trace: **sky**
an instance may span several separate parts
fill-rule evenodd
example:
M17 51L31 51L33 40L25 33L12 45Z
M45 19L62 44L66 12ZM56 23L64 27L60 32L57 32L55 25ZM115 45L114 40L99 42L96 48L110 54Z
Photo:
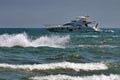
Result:
M103 27L112 28L120 28L120 0L0 0L0 28L9 28L13 27L18 28L36 28L43 27L45 26L43 25L62 24L66 23L72 20L77 16L90 16L90 20L93 21L95 21L99 23L99 27L105 28Z

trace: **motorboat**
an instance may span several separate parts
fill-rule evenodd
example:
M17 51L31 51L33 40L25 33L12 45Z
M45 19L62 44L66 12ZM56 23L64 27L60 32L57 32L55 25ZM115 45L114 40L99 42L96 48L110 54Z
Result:
M47 30L51 32L72 32L76 31L77 33L77 31L82 32L99 32L102 30L98 27L98 23L97 23L94 21L87 21L89 20L89 16L79 16L75 18L76 19L71 21L71 22L60 25L51 25L47 26ZM92 25L95 24L97 24L93 26L89 26Z

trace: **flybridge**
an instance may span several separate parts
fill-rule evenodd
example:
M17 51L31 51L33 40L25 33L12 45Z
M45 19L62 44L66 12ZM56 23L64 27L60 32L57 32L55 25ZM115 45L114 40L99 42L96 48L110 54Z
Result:
M73 20L69 23L64 24L64 27L66 25L70 25L75 27L78 26L84 26L88 27L88 24L95 24L97 22L94 21L90 22L92 21L87 21L89 18L89 16L80 16L76 17L76 20Z

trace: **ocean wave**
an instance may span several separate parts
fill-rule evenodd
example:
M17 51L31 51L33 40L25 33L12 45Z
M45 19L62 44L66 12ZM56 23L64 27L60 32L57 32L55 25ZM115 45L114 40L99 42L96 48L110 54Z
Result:
M84 48L88 47L92 47L105 48L115 48L119 46L111 45L91 45L85 44L83 45L78 45L78 47L83 47Z
M116 31L112 30L105 30L102 32L114 33Z
M47 70L51 69L49 70L53 69L51 70L58 69L62 69L60 68L65 69L72 69L76 71L85 70L83 71L87 71L91 70L89 71L94 70L105 70L109 68L104 64L102 63L78 63L64 62L60 62L58 63L54 63L44 64L40 64L26 65L20 65L6 64L7 63L0 64L0 67L3 68L19 69L20 69L33 71L31 70Z
M89 38L89 37L92 38L97 38L101 36L95 35L80 35L76 37L78 37Z
M34 39L30 39L28 35L25 33L22 33L18 34L6 34L0 35L0 47L12 47L16 46L27 47L36 47L45 46L59 48L64 48L66 43L69 42L70 37L68 36L70 35L62 36L56 35L46 36L42 36L38 38L33 40Z
M120 75L115 74L105 75L101 74L103 75L97 75L87 76L83 76L79 77L81 76L75 76L77 77L73 76L64 75L58 74L60 75L52 75L37 77L39 76L29 78L29 79L36 80L120 80Z
M81 44L77 45L72 45L68 47L71 48L116 48L120 46L114 45L110 45L106 44L108 45L103 44L105 45L95 44Z

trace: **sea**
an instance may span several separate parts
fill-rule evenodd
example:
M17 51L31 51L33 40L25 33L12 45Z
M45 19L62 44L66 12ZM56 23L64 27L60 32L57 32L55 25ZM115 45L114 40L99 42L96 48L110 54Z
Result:
M44 28L0 28L0 80L120 80L120 28L102 28L102 32L89 32L85 33L77 32L58 32L60 33L54 32L50 32L48 31Z

